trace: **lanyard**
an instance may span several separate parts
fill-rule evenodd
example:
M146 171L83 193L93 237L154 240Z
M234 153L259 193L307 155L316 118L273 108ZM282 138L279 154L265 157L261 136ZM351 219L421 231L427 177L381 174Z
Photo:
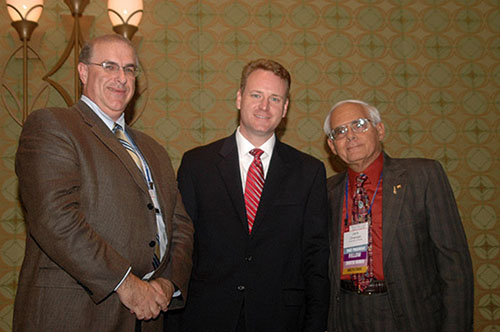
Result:
M345 218L344 222L346 229L348 225L348 187L349 179L347 179L345 187L345 209L346 213L345 214ZM372 198L368 212L369 215L371 212L375 197L377 193L381 180L383 176L383 171L382 171L379 177L375 191Z

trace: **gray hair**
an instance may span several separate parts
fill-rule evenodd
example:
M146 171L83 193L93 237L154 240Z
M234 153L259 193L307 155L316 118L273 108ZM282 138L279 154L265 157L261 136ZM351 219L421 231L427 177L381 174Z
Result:
M137 68L139 64L138 56L135 48L131 41L123 36L118 34L106 34L108 35L103 35L95 38L85 43L82 48L79 55L79 62L86 64L89 64L93 55L94 47L97 44L103 42L105 43L110 42L121 42L129 46L133 51L135 59L135 64Z
M373 125L375 125L381 122L381 118L380 113L377 108L365 102L359 100L350 99L344 100L336 103L330 110L325 120L323 130L328 137L332 129L330 125L331 116L335 109L342 105L347 104L357 104L362 106L364 110L368 112L370 120L372 121Z

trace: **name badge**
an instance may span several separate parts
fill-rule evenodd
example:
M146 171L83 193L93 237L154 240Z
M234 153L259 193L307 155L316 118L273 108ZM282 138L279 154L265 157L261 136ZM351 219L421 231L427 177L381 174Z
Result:
M344 233L343 252L343 269L342 274L351 274L366 273L368 266L368 240L369 222L350 225L349 231Z

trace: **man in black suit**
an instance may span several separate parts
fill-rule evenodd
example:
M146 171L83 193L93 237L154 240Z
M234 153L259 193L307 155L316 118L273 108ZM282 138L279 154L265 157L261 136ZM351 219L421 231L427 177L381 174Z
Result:
M327 202L325 169L321 162L281 142L276 138L275 129L286 115L289 102L290 75L286 69L278 63L270 60L260 59L247 64L243 70L240 88L237 93L236 105L240 112L240 124L233 135L185 153L178 172L178 182L185 206L194 223L195 238L194 266L189 287L190 297L180 323L181 332L260 332L267 331L280 332L325 331L328 309L329 287L328 276ZM251 171L253 163L262 164L264 185L261 194L254 194L253 208L247 195L251 187L254 191L258 185L249 182L255 177ZM254 156L256 147L261 151Z
M473 278L471 260L465 235L454 197L445 172L437 161L419 158L405 159L393 159L383 152L381 140L385 137L385 129L377 109L365 102L354 100L346 100L336 104L326 118L324 128L331 151L345 162L349 169L330 178L327 183L330 207L330 260L331 294L328 332L351 332L357 331L404 332L472 331L473 309Z

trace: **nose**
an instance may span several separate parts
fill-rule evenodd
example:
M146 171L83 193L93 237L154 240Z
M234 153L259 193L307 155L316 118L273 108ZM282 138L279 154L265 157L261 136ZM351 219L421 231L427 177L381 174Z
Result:
M121 84L126 84L128 78L123 69L124 68L120 68L117 73L116 76L116 80Z
M347 130L346 137L348 142L349 140L349 142L355 139L356 139L356 134L352 128L353 127L347 126Z
M261 103L260 101L259 107L263 110L267 110L269 105L269 100L266 98L262 98Z

